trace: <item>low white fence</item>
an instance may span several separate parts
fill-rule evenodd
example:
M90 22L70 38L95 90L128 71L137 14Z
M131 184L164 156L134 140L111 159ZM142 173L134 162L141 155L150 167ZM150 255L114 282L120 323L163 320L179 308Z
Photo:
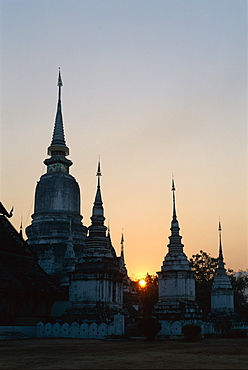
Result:
M182 329L185 324L190 323L186 321L178 321L172 322L164 320L160 320L161 325L161 329L158 334L158 337L179 338L183 336ZM206 322L198 320L199 321L190 322L192 324L193 323L201 327L201 334L204 338L205 335L210 335L221 334L221 331L216 329L214 323L212 322ZM242 330L248 334L248 324L244 322L234 322L231 327L230 329L238 329Z
M58 338L83 338L102 339L110 335L123 335L125 332L125 325L124 316L120 314L114 315L114 317L112 322L108 324L102 323L98 325L95 323L90 324L84 323L80 325L79 323L75 322L70 325L67 322L61 325L58 323L52 324L50 323L44 324L41 322L35 325L31 326L0 326L0 339L18 339L34 337L41 338L51 337Z
M41 322L37 324L37 337L40 338L50 337L59 338L84 338L101 339L107 336L112 335L121 335L125 333L124 324L124 316L120 314L114 315L114 321L109 324L103 323L99 324L93 323L89 324L85 323L80 324L75 322L70 325L67 322L61 325L58 323L53 324L49 323L45 324L41 323Z
M197 325L202 328L201 329L201 335L204 335L206 332L205 323L200 320L188 321L187 320L175 321L159 320L161 325L161 329L158 334L158 337L163 338L172 338L170 339L183 337L182 328L189 323ZM212 326L208 329L211 330Z

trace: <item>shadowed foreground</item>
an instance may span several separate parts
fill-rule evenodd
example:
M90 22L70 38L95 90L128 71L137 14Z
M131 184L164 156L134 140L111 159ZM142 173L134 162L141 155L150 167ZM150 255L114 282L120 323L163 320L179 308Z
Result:
M161 341L150 342L143 340L128 341L112 340L64 339L29 339L0 341L0 369L7 369L123 369L224 369L248 369L248 338L238 339L207 339L197 342Z

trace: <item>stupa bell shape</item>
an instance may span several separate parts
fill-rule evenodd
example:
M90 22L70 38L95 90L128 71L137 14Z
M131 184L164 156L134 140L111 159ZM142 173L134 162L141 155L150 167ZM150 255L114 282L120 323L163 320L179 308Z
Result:
M82 217L80 214L80 191L78 183L73 176L69 174L69 169L72 164L71 160L66 158L69 154L69 149L66 145L63 123L61 98L62 78L59 70L58 85L58 99L56 116L51 144L48 148L48 154L50 157L43 162L47 167L47 173L42 175L36 186L35 197L34 212L32 216L32 223L26 229L26 233L28 238L27 242L37 254L40 266L49 274L59 277L63 271L63 261L66 251L69 232L71 227L71 237L73 242L76 259L80 257L85 244L87 228L81 223Z

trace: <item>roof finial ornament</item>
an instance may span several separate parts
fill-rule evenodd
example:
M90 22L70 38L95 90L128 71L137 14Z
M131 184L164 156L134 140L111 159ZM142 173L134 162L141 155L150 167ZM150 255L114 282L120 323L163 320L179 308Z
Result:
M171 189L173 193L173 220L176 220L177 218L176 213L175 198L175 192L176 188L175 187L174 176L172 173L172 189Z
M219 258L223 263L223 259L222 244L222 239L221 235L222 229L220 219L219 220L219 229L218 227L219 235Z
M123 227L122 230L121 242L122 246L124 243L124 238L123 231Z
M101 172L100 161L100 155L99 157L98 164L96 176L102 176Z
M121 240L120 245L121 243L121 256L124 262L124 239L123 230L122 228L122 233Z
M176 189L175 188L174 179L174 175L172 172L172 189L170 190L175 191Z
M63 85L60 70L59 68L59 72L57 85L59 89L58 90L58 96L57 111L56 113L54 129L50 146L48 148L48 155L58 155L65 156L69 155L69 149L66 145L64 133L64 131L62 113L61 92L61 88ZM68 166L72 165L72 162L68 162Z
M97 180L97 189L94 204L93 208L93 212L92 216L97 214L99 215L100 213L103 217L103 206L101 194L100 177L102 176L100 164L100 160L98 163L96 175L98 179Z
M59 70L58 81L57 85L59 88L59 94L58 99L60 102L61 98L61 88L63 85L63 84L60 71L60 67L59 66Z
M57 85L58 87L62 87L63 85L62 78L61 77L60 66L59 69L58 81Z
M100 187L100 177L102 176L100 162L100 156L99 154L99 159L98 164L96 176L98 177L98 187Z

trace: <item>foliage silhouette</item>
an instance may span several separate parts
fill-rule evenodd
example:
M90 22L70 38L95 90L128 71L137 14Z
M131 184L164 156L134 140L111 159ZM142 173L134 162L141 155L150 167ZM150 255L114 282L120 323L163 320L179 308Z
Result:
M137 292L140 298L143 308L143 317L150 317L152 314L153 308L156 303L158 299L158 280L157 276L153 275L149 275L148 272L146 276L144 279L146 283L145 287L141 287L139 284L139 280L133 282L135 289Z
M228 270L228 271L234 291L234 300L235 312L239 315L242 320L248 321L248 299L247 295L248 287L248 272L244 273L245 272L240 272L234 275L232 270Z
M155 338L157 334L160 330L161 328L161 324L154 318L151 317L147 317L140 320L137 326L137 327L140 332L144 335L146 336L147 340L155 340Z
M201 338L200 337L201 327L200 327L197 325L191 324L187 324L182 328L182 332L184 335L186 340L190 341L194 341Z
M191 262L192 269L195 273L196 285L196 300L205 317L211 310L211 291L212 283L215 273L217 267L218 259L211 256L210 254L201 250L198 254L193 255L190 259L190 264Z

